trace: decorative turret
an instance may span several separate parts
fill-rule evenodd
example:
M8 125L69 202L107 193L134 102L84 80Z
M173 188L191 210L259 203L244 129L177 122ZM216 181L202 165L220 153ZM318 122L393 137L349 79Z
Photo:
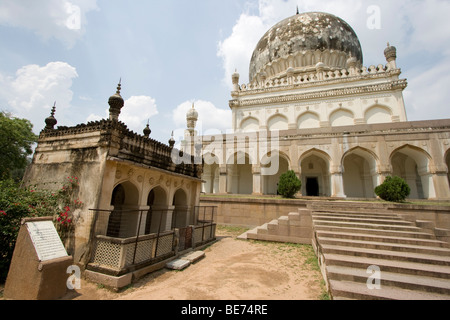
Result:
M146 126L143 131L145 137L148 138L149 138L150 134L151 134L151 130L149 126L149 121L148 121Z
M46 125L45 129L52 130L53 130L55 126L57 123L57 121L54 116L55 115L56 107L56 100L52 108L51 115L47 118L45 120Z
M117 89L116 93L110 97L108 103L110 106L109 112L110 120L118 121L121 110L121 109L124 105L124 101L120 94L121 86L121 81L120 79Z
M236 69L235 71L232 75L232 81L233 87L233 91L239 91L239 80L240 76L238 72L237 71Z
M172 149L173 148L175 144L174 133L172 130L171 138L169 140L169 145Z
M392 69L397 69L396 63L397 55L397 51L396 47L392 46L391 47L388 41L387 46L388 47L384 50L384 54L388 63L389 68Z

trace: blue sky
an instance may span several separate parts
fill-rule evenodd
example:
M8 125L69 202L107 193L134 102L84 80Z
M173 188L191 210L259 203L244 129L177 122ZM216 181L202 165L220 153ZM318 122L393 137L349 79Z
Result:
M325 11L341 17L353 27L360 39L363 49L365 66L386 64L383 52L388 41L398 49L398 65L410 84L404 93L409 121L448 118L450 95L450 19L446 16L450 10L450 0L372 0L301 0L166 0L162 1L146 0L0 0L0 109L31 120L37 133L41 130L53 104L56 99L58 125L67 126L107 117L108 99L115 91L118 81L122 77L122 96L127 101L120 118L133 130L141 133L149 119L153 138L166 143L173 129L180 133L185 127L185 113L194 101L200 117L199 127L204 134L208 129L227 130L231 122L231 113L228 106L231 86L231 75L236 68L241 75L241 83L248 81L248 66L252 52L258 41L269 28L281 20L295 14L297 4L300 11Z

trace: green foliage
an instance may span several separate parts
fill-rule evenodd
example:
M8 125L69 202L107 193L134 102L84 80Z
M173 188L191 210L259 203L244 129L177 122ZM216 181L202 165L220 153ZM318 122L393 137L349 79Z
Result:
M296 175L294 171L291 170L281 176L278 185L278 193L284 197L285 198L294 198L295 194L301 190L301 185L302 187L301 181Z
M401 178L396 176L393 177L387 176L383 184L375 188L375 194L385 201L396 202L403 202L410 194L411 190L406 181Z
M24 188L20 187L18 183L12 180L0 180L0 283L5 281L9 268L22 219L27 218L49 216L54 217L55 226L59 233L63 242L73 230L75 224L72 215L73 210L82 206L82 203L78 200L73 200L78 184L78 179L68 177L68 182L58 191L38 190L34 187L28 187Z
M13 177L20 180L29 161L29 157L33 151L32 149L33 145L37 140L37 136L32 131L33 126L29 120L14 118L9 114L2 111L0 115L0 179L7 179Z

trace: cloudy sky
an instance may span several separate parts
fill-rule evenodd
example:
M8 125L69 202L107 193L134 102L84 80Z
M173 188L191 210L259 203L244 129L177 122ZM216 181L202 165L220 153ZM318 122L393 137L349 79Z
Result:
M241 83L247 82L250 57L258 41L271 26L295 13L297 4L301 12L322 11L337 15L349 23L357 33L363 48L365 66L386 64L383 52L388 41L398 49L398 65L410 84L404 93L409 121L449 118L450 84L450 1L446 0L239 0L133 0L129 1L109 0L0 0L0 109L32 121L36 134L41 130L53 104L56 100L58 125L68 126L108 117L108 97L115 93L118 80L122 78L122 95L126 102L120 118L134 131L141 133L149 120L152 137L166 143L172 130L182 133L186 125L185 114L194 102L200 115L199 127L202 133L227 130L231 122L231 113L228 106L231 86L231 75L236 68L241 76Z

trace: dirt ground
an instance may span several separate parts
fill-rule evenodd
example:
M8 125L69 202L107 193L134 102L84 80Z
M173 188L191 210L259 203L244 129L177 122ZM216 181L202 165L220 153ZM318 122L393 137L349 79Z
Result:
M318 300L327 298L323 282L312 247L308 246L279 243L237 240L236 237L242 233L242 229L223 227L218 227L217 234L217 241L205 249L205 257L196 263L181 271L173 271L165 269L147 275L125 289L117 293L90 282L82 281L81 289L69 292L63 300L217 300Z

